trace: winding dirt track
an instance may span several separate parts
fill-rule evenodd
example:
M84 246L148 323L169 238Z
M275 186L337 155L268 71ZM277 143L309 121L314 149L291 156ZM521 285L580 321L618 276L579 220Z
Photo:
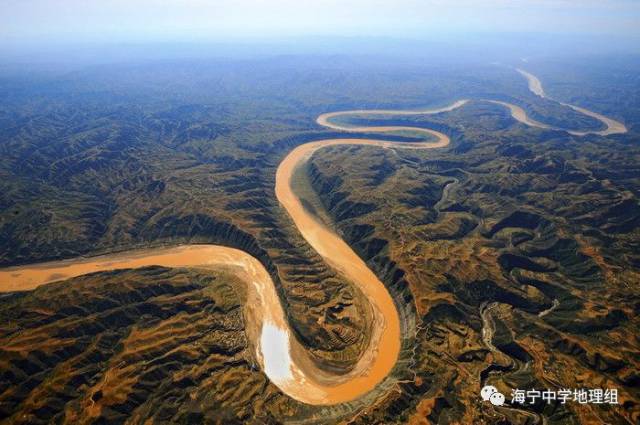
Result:
M401 333L398 311L386 287L344 240L303 208L302 203L292 189L294 171L308 160L315 151L328 146L343 145L368 145L386 148L427 149L446 147L450 141L446 135L431 129L408 127L349 127L330 121L340 116L359 115L423 115L449 112L466 104L469 100L460 100L445 108L419 111L361 110L327 113L317 118L318 125L347 132L376 132L381 133L406 131L425 134L425 142L408 143L352 138L331 139L312 142L296 147L284 158L277 169L275 191L278 200L308 243L334 268L357 287L370 301L373 313L373 333L362 357L351 372L341 375L331 375L315 366L305 349L292 334L272 279L262 264L246 252L218 245L185 245L176 247L133 251L96 257L74 259L8 268L0 270L0 292L29 290L43 284L95 272L158 265L169 267L189 267L205 269L228 269L247 283L247 302L245 308L248 337L252 344L259 362L270 380L285 393L297 400L313 405L331 405L353 400L373 390L391 371L395 365L400 351ZM530 119L522 109L509 103L492 101L509 108L513 118L528 125L548 127ZM588 115L599 118L608 128L600 134L626 131L624 125L587 110ZM537 89L537 85L528 77L530 87Z

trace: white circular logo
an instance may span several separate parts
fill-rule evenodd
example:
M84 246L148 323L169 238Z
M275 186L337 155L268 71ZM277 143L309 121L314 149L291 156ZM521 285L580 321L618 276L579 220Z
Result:
M486 385L481 390L481 396L484 401L489 401L495 406L502 406L505 402L505 396L498 391L496 387L490 385Z

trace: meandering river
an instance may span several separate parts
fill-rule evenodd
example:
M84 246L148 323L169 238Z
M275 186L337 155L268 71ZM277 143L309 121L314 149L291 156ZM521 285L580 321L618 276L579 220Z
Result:
M610 136L608 135L627 133L627 128L623 123L582 107L577 106L552 99L547 96L540 80L534 75L522 69L517 69L517 71L527 79L529 90L533 93L540 97L552 100L564 106L566 106L576 111L600 121L607 127L603 130L599 131L572 131L564 130L573 135L582 136L590 134L596 134L602 136ZM534 121L535 124L527 123L538 127L554 128Z
M399 316L394 301L383 283L341 237L307 211L292 189L294 171L305 164L314 152L327 146L344 145L367 145L393 149L433 149L447 146L450 142L448 135L431 129L396 126L347 126L336 123L335 119L341 116L364 115L419 115L447 113L465 105L470 100L461 100L441 109L406 111L382 110L360 110L326 113L317 118L318 125L350 133L383 133L406 131L425 134L425 142L407 143L348 137L310 142L296 147L281 161L276 173L275 193L280 204L309 244L324 258L327 263L358 288L370 302L373 315L373 333L368 346L353 370L345 374L331 374L318 368L292 333L271 276L260 262L246 252L225 246L201 244L131 251L101 256L65 260L0 269L0 292L31 290L40 285L94 272L158 265L168 267L189 267L205 269L227 269L247 283L247 301L245 309L248 336L261 367L272 382L288 395L305 403L317 405L331 405L353 400L371 391L391 372L397 361L401 344L401 330ZM567 106L600 120L607 126L606 130L591 133L606 135L627 131L623 124L594 112L573 106ZM491 101L508 108L513 118L527 125L550 128L544 124L530 119L522 108L505 102ZM528 79L530 90L543 97L542 83L526 71L519 70ZM584 135L590 132L569 132L575 135Z

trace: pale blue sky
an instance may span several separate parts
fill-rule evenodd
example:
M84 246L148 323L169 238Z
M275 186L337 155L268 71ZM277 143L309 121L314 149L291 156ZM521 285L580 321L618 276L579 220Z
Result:
M56 42L111 41L115 42L218 40L237 38L308 36L386 36L419 38L454 33L495 32L519 32L622 35L636 37L640 35L640 1L634 0L207 0L0 0L0 39L8 43L52 41Z

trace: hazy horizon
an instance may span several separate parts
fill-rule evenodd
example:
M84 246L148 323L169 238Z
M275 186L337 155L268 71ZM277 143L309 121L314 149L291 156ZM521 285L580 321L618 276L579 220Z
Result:
M347 0L318 0L311 2L288 0L223 0L212 2L201 0L186 0L174 2L163 0L141 0L134 2L115 0L104 2L73 0L5 0L0 7L0 46L15 46L35 44L216 42L271 39L288 39L302 37L393 37L420 40L472 36L476 34L548 34L577 36L582 35L619 38L640 36L640 3L632 0L512 0L456 1L434 0Z

